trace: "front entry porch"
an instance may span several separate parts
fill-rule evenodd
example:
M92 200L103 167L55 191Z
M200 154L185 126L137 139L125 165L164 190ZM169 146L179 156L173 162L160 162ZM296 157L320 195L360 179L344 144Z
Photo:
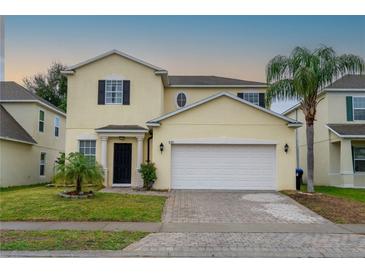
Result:
M139 189L143 187L143 183L138 170L143 162L144 156L144 146L145 136L148 132L148 130L140 126L110 125L102 128L96 129L100 143L100 163L104 170L104 185L107 187L131 187L135 189Z
M350 188L365 188L365 140L341 138L336 140L335 140L330 143L330 167L331 171L330 176L331 184L341 187Z

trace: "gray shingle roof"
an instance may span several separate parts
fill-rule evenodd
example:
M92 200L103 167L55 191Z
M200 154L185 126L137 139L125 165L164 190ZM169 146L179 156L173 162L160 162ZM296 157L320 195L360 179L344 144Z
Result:
M257 86L266 86L266 83L236 79L223 77L211 76L168 76L170 86L171 85L187 85L185 86L193 85L200 86L198 85L205 86L227 86L231 85L234 86L238 85Z
M347 75L337 80L325 89L342 89L340 88L347 89L365 89L365 74L361 75Z
M100 131L103 130L147 130L147 129L137 125L109 125L99 128L95 129Z
M327 124L328 127L337 133L342 136L365 136L365 124Z
M11 100L17 100L21 101L26 100L36 100L41 102L56 110L65 114L64 111L55 106L46 100L42 98L13 81L1 81L0 84L0 101Z
M12 139L20 141L29 143L36 144L36 142L28 133L6 110L1 104L0 107L0 137L8 139Z

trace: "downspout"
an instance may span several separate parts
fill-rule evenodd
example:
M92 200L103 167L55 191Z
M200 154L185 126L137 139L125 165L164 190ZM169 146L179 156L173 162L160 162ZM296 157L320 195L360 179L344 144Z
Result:
M150 137L148 137L147 142L147 163L151 162L150 161L150 141L153 137L153 135L151 131L150 133Z
M297 128L295 129L296 133L296 165L298 169L300 167L299 158L300 160L299 153L299 134L298 130L300 129ZM298 122L298 109L296 109L295 112L296 114L296 118L295 118Z

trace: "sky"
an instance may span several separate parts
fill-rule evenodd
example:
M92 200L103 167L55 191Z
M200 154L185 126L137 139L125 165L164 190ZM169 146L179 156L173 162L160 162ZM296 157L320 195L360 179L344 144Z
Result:
M5 79L15 81L22 84L24 77L46 72L48 67L55 61L68 65L72 65L112 49L119 50L167 70L170 75L212 75L257 81L265 81L265 68L270 59L277 55L288 55L295 46L304 46L312 50L323 44L333 47L338 54L352 53L365 58L365 16L5 16ZM273 103L273 110L280 112L292 106L294 101Z

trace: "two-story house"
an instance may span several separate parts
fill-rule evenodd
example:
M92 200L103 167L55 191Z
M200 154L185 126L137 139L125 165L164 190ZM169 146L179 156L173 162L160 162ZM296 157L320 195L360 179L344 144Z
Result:
M314 173L314 183L318 185L330 185L342 187L352 187L365 188L365 75L348 75L339 79L322 91L320 97L321 101L318 105L316 119L314 126L314 157L315 162ZM306 170L307 160L307 152L305 126L298 130L298 165ZM290 109L283 113L287 116L302 122L305 122L303 114L298 105Z
M65 142L65 134L66 114L47 101L43 99L16 83L10 81L0 82L0 187L8 186L32 184L43 182L49 182L54 174L55 161L59 156L59 152L64 152Z
M163 69L116 50L112 50L96 57L70 67L64 73L68 78L68 116L66 126L66 153L78 151L101 164L105 172L105 187L141 187L142 184L138 169L142 162L151 161L156 165L158 178L153 188L158 189L259 189L268 190L291 189L295 188L295 130L301 123L265 108L266 83L211 76L169 76L167 71Z

